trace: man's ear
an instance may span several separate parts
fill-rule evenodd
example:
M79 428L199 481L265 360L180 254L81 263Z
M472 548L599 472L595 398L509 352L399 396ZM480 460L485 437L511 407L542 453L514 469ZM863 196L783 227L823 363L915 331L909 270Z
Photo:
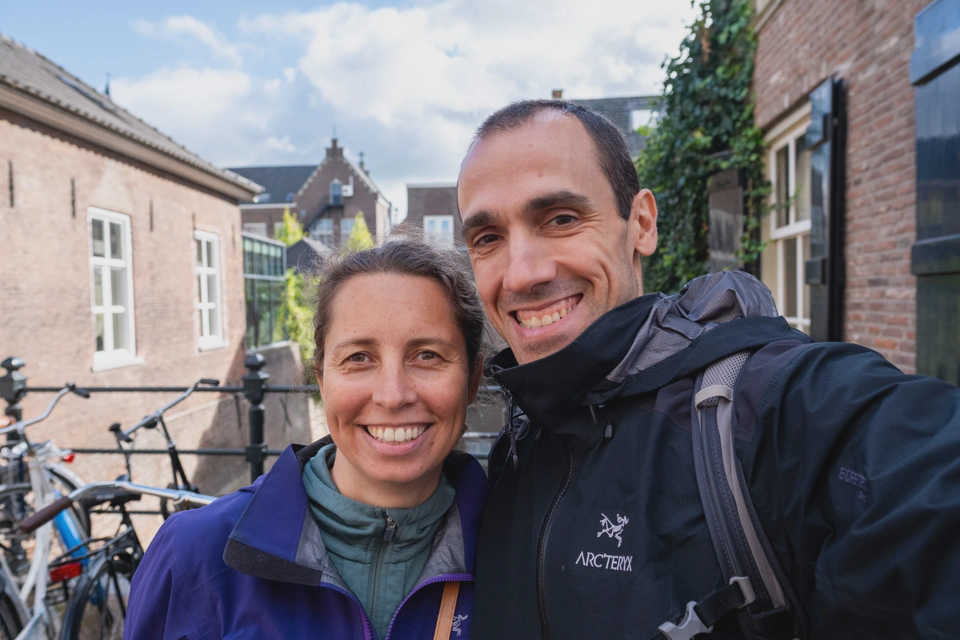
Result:
M658 212L655 199L651 191L647 189L641 189L636 195L632 202L630 216L631 230L633 237L633 247L635 252L642 256L651 256L656 249L658 240L657 223Z
M470 374L468 393L468 404L473 402L476 398L478 391L480 382L483 376L484 364L484 358L482 354L477 354L477 361Z

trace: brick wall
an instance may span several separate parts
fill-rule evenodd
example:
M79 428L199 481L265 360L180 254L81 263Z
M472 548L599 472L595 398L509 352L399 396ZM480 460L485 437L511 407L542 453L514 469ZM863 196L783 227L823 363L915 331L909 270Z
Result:
M910 273L910 248L915 238L915 133L914 92L909 80L909 61L913 46L913 17L929 0L788 0L767 3L775 11L761 22L754 80L757 123L766 130L804 101L811 90L832 75L843 79L847 92L846 223L845 240L847 287L844 314L844 339L876 349L906 372L915 372L915 279Z
M0 164L14 163L15 206L10 206L8 197L0 198L0 225L3 257L0 261L0 359L13 355L24 357L31 386L59 386L68 381L91 386L187 385L203 376L237 383L243 373L245 312L238 205L206 190L0 109ZM96 207L128 215L131 221L136 346L143 363L96 373L92 369L95 348L89 263L88 207ZM116 420L128 427L172 397L168 394L94 394L87 401L72 395L65 397L50 419L30 433L35 439L52 438L62 446L115 447L115 442L107 427ZM199 352L193 232L195 228L219 235L223 313L228 347ZM178 412L195 411L193 420L171 422L174 437L183 448L237 440L233 405L208 394L198 394L177 408ZM122 457L110 456L94 459L78 456L74 469L87 480L113 478L123 471ZM157 457L141 465L144 481L168 481L168 461ZM22 402L25 416L38 415L52 395L34 392ZM0 177L0 191L9 193L6 171ZM75 185L75 212L71 204L71 178Z
M462 228L457 199L456 184L450 185L407 185L408 211L405 221L408 226L423 232L423 216L428 215L452 215L454 226L454 242L458 245L463 245Z

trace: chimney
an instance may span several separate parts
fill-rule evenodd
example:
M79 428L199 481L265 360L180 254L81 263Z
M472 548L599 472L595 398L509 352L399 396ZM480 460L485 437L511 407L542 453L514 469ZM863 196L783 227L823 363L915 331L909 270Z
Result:
M361 171L365 171L366 173L366 170L364 162L364 155L363 151L359 151L359 167Z
M554 89L552 92L552 99L557 100L562 100L563 98L563 89Z
M343 149L338 146L338 141L336 137L331 138L331 146L326 149L326 158L339 157L343 155Z

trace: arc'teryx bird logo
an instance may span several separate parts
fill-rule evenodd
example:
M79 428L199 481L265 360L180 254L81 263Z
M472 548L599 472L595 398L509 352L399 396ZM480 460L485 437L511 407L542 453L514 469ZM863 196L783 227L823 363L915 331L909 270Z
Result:
M468 615L456 615L453 621L451 629L458 636L460 636L462 631L460 628L460 624L467 619Z
M629 517L616 515L618 524L614 525L613 523L605 514L601 513L602 519L600 523L602 528L598 533L597 538L605 534L611 538L616 538L618 542L618 549L622 543L621 533L622 534L626 525L629 521Z

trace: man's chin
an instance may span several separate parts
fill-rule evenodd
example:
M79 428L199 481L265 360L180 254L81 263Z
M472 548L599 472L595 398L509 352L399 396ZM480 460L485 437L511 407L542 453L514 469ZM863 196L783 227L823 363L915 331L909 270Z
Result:
M526 364L552 355L560 351L574 341L579 334L568 335L564 333L538 339L520 339L518 335L512 344L508 341L519 364Z

